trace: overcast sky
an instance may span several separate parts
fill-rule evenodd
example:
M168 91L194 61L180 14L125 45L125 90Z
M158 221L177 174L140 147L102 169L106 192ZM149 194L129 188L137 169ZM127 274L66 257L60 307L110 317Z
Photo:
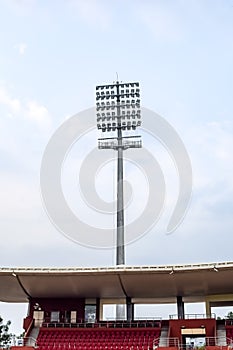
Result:
M40 165L45 147L58 127L70 117L81 111L95 105L95 85L114 82L117 72L121 81L139 81L142 93L142 105L156 112L172 125L183 141L191 160L193 172L193 186L191 203L183 223L170 235L166 235L166 226L178 192L177 173L168 153L161 143L149 141L148 146L159 162L164 173L167 193L167 201L160 219L150 232L134 243L127 246L126 265L146 265L228 261L232 261L233 195L233 101L232 97L233 79L233 2L229 0L222 1L208 0L144 1L66 0L51 1L39 0L0 0L0 72L0 226L1 246L0 267L43 266L82 266L115 265L115 250L91 249L75 243L57 231L49 219L42 203L40 191ZM79 212L74 203L80 197L77 180L78 166L85 156L83 149L91 150L96 144L97 132L93 133L74 145L64 167L63 186L67 200L77 216ZM100 173L98 194L105 199L114 195L113 187L115 166L113 163ZM90 224L98 225L99 219L82 211L83 218ZM0 314L6 315L6 307L0 304ZM140 192L140 186L136 183L134 190ZM135 174L136 180L141 177Z

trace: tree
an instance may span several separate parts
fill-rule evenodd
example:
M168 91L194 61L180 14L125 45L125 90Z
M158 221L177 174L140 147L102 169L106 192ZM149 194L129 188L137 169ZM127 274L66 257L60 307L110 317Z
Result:
M228 319L233 319L233 312L232 311L228 312L228 313L226 317Z
M13 335L9 333L9 329L11 322L12 321L7 321L5 325L3 322L3 320L1 316L0 317L0 347L4 347L3 348L10 344L12 336Z

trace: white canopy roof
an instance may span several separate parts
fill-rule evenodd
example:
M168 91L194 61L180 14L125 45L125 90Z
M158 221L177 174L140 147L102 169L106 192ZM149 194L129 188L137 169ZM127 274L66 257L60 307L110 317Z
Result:
M29 297L38 298L50 297L53 298L93 298L97 297L102 298L123 298L128 296L136 300L143 299L152 299L160 303L175 302L177 296L183 296L185 301L202 301L207 295L233 294L233 262L224 262L222 263L211 263L201 264L165 266L128 266L73 268L0 268L0 301L7 302L27 302Z

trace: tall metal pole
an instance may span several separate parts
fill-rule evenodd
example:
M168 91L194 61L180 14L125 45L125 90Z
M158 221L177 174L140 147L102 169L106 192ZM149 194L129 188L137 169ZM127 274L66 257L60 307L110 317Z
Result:
M141 126L140 102L139 98L140 96L139 83L124 83L117 81L115 84L96 86L96 94L97 128L105 132L117 131L117 137L103 138L99 139L98 145L99 149L112 149L117 150L117 216L116 249L116 265L125 265L125 253L124 220L124 208L123 185L123 151L129 148L141 148L142 146L141 140L137 140L141 136L132 136L133 140L130 140L131 136L127 136L123 137L123 130L134 130L139 126Z
M123 151L122 132L122 128L118 126L117 131L117 145L118 145L117 149L118 153L117 160L117 242L116 261L116 265L121 265L125 264L124 240L124 208L123 185ZM120 126L120 120L121 116L120 109L120 98L119 83L117 80L117 121Z

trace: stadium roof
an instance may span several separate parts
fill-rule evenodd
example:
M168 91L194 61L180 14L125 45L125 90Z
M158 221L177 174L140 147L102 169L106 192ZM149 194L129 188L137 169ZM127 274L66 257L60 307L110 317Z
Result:
M153 299L154 302L175 302L177 295L184 296L184 301L200 301L209 295L233 294L233 262L224 262L222 263L214 263L166 266L129 266L74 268L0 268L0 301L5 302L27 302L29 297L36 298L52 297L53 298L93 298L97 297L102 298L123 298L127 296L134 298L136 302L141 299Z

